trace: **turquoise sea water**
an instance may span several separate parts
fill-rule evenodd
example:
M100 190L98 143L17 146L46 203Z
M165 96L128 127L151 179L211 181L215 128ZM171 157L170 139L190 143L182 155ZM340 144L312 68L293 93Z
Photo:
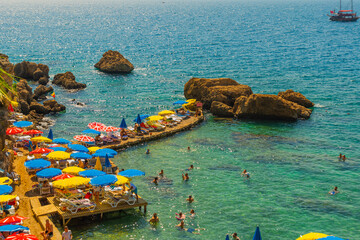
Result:
M301 92L316 104L310 120L291 123L281 123L258 121L239 121L215 119L209 114L206 122L191 131L121 152L114 160L121 168L136 168L146 171L147 177L133 179L140 193L149 203L147 216L131 211L119 217L98 222L88 221L82 226L71 226L76 239L223 239L227 233L237 232L242 239L251 239L256 225L260 225L263 238L271 240L294 239L308 232L322 232L350 239L358 239L360 232L359 149L359 90L360 60L359 23L336 23L328 21L326 14L339 4L334 1L167 1L64 1L53 3L42 1L0 1L0 52L9 55L12 62L27 60L49 64L51 75L71 70L79 81L89 85L85 90L73 94L55 86L57 100L67 106L67 113L54 117L57 121L53 129L56 137L71 137L85 129L88 122L97 121L117 126L124 116L129 124L139 112L152 114L169 107L173 101L183 98L183 84L192 77L229 77L249 86L257 93L276 93L290 88ZM96 71L93 66L108 49L118 50L135 65L134 73L127 75L108 75ZM192 207L198 213L195 219L186 218L187 228L206 228L197 235L176 230L175 213L181 211L188 213ZM155 187L149 181L163 168L166 176L170 180ZM196 169L190 173L190 181L184 184L181 180L182 170L194 163ZM153 212L157 212L161 220L159 227L153 228L147 222ZM245 181L239 176L244 167L251 173L251 180ZM340 194L331 197L326 193L335 186L339 186ZM74 98L85 103L87 107L78 107L69 102ZM349 158L345 163L336 161L340 151ZM189 206L184 200L191 194L197 200ZM355 9L360 9L360 2L354 1ZM144 155L147 148L151 149L151 155Z

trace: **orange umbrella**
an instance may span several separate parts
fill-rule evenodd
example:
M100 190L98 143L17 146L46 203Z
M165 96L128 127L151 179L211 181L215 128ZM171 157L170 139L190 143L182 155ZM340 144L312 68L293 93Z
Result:
M64 173L62 174L52 178L52 180L60 180L70 178L76 177L73 175Z
M25 233L21 233L19 234L15 233L11 235L6 238L6 240L39 240L36 236Z
M9 135L13 135L21 133L24 131L22 128L14 127L10 127L12 128L8 128L6 131L6 134Z
M95 140L95 139L89 136L83 135L77 135L73 137L74 139L82 142L94 142Z
M40 154L49 153L54 151L53 149L45 148L39 148L35 150L34 150L29 153L31 155L36 154Z
M110 132L118 131L120 128L114 127L112 126L108 126L106 127L101 131Z
M22 220L27 219L28 219L27 217L23 217L15 215L14 216L10 216L2 219L0 221L0 225L12 224L16 224L21 222Z
M103 130L106 126L104 124L97 122L91 122L93 123L89 123L88 126L89 128L95 130L99 131L103 131Z
M25 135L32 135L43 134L43 132L39 130L29 130L22 133Z

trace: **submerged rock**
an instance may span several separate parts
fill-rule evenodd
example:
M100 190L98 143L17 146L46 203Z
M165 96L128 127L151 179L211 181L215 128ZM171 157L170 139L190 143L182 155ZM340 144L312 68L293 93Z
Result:
M119 52L110 50L106 52L105 52L99 62L94 65L94 67L99 69L101 71L109 73L130 73L134 68L133 64L128 60L122 56Z
M66 108L64 105L60 104L55 100L47 100L43 102L43 105L50 108L50 112L54 112L55 113L57 112L61 112L67 109Z
M229 106L221 102L215 101L213 101L211 105L211 109L210 110L213 115L221 117L232 117L234 116L232 107Z
M55 75L53 80L52 83L62 86L67 89L81 89L86 88L86 84L76 82L75 77L72 72L67 72L65 73L60 73Z
M309 100L302 94L298 92L292 91L294 90L289 89L284 92L279 92L278 95L279 96L289 101L294 102L298 104L307 108L313 107L314 105L314 103Z

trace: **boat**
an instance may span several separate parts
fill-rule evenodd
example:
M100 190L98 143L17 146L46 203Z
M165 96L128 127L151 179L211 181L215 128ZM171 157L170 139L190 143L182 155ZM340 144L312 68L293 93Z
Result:
M340 10L336 13L334 9L334 11L330 11L330 16L328 13L328 17L329 15L331 21L348 22L352 22L357 21L359 17L356 14L353 10L353 0L351 0L351 9L349 10L343 10L341 9L342 7L341 0L340 0Z

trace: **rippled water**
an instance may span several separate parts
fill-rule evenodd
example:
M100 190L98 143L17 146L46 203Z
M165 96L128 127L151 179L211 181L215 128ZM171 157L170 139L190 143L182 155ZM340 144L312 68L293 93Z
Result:
M242 239L250 239L258 223L264 239L295 239L301 234L313 231L337 235L344 238L357 239L360 233L359 150L359 78L360 68L359 23L336 23L328 21L326 13L338 5L331 1L277 1L218 1L65 1L54 3L35 1L0 1L0 52L9 55L12 62L27 60L49 64L51 75L71 70L79 81L89 85L84 91L69 93L55 86L57 100L67 106L67 114L53 117L58 121L53 129L56 137L70 137L83 130L88 122L95 120L118 126L123 116L129 124L138 113L152 114L169 107L173 101L183 98L183 84L192 77L230 77L241 83L250 85L255 93L276 93L290 88L303 93L316 104L310 120L293 123L282 123L215 119L209 115L206 122L191 131L145 145L129 149L119 154L114 161L122 168L136 168L146 171L147 177L132 180L139 188L139 194L149 202L148 215L144 216L132 211L115 218L72 228L77 239L117 239L121 237L131 239L221 239L228 233L237 231ZM93 66L107 49L118 50L135 65L134 73L127 75L108 75L96 71ZM186 218L187 227L204 228L199 235L179 231L174 227L177 223L173 216L179 211L188 212L193 207L198 215L195 219ZM160 169L164 169L167 181L156 187L150 184L151 179ZM192 163L198 168L190 173L191 182L184 184L181 180L181 172ZM162 221L155 229L146 223L152 212L157 212ZM240 171L245 168L251 172L251 179L245 182L240 176ZM335 184L342 192L334 197L326 194ZM340 152L346 154L348 161L339 163L336 157ZM184 200L191 193L196 201L190 207ZM70 103L73 98L85 103L87 107L79 107ZM148 147L152 150L150 155L143 154ZM360 6L360 2L354 2L355 9Z

